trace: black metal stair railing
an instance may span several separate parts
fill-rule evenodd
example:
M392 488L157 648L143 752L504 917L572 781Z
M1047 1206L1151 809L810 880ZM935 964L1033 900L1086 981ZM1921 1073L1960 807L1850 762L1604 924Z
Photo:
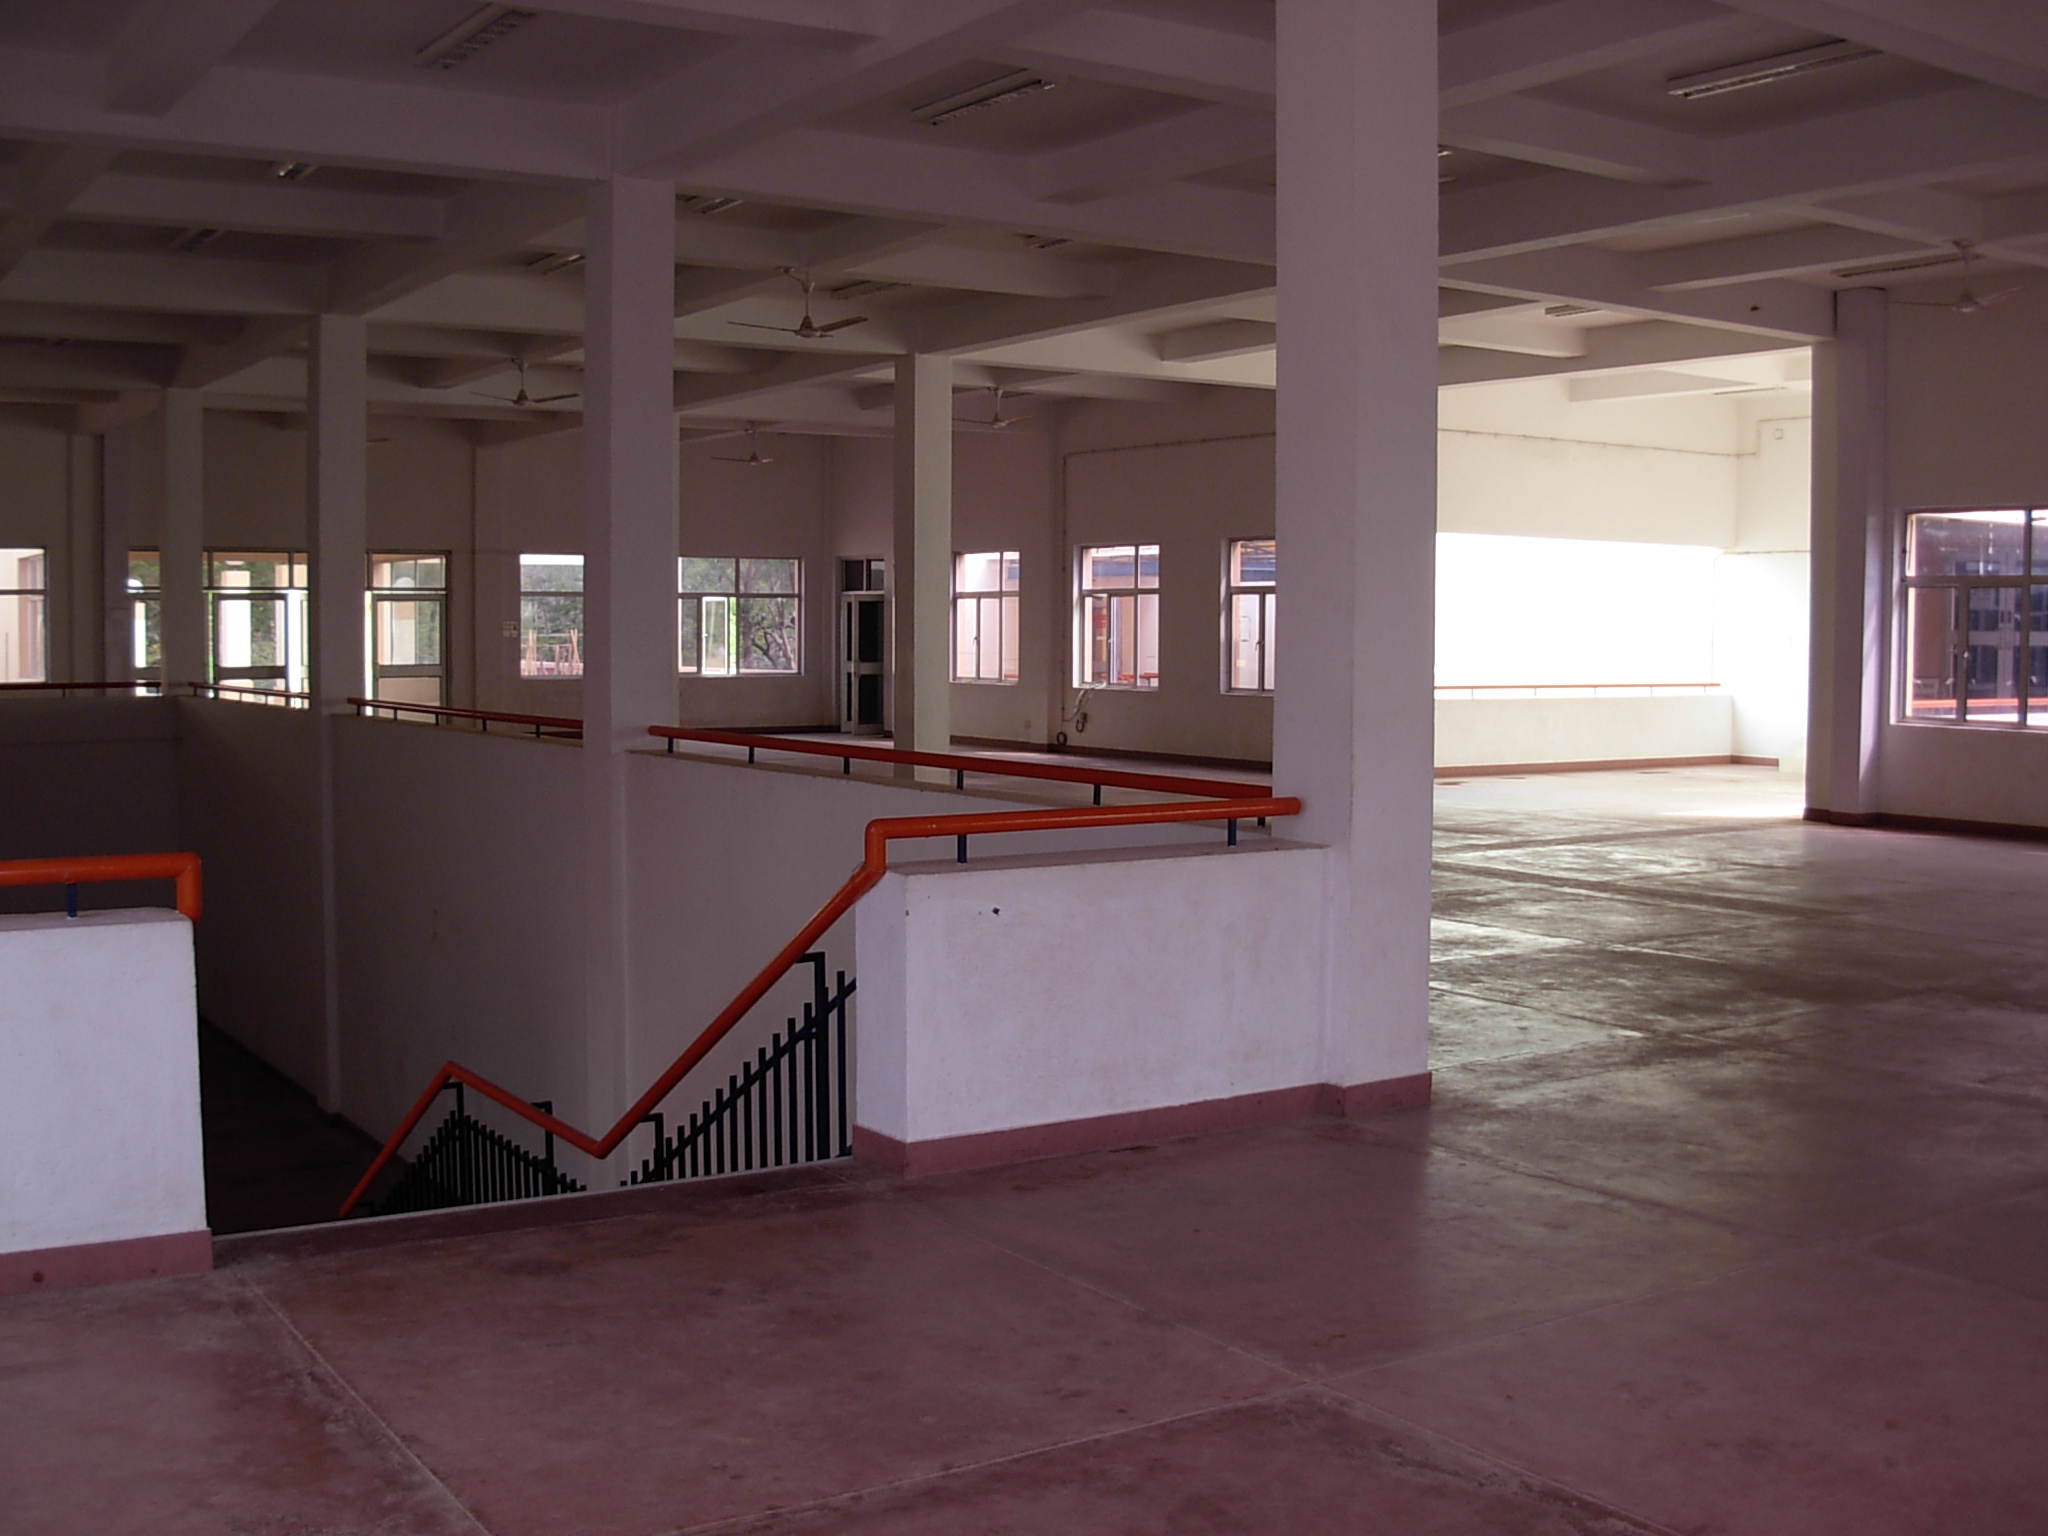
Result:
M648 1115L655 1137L654 1151L621 1183L667 1182L851 1156L847 1005L856 984L841 970L828 988L825 954L812 951L801 958L813 967L813 998L740 1069L669 1135L662 1114ZM454 1106L384 1197L375 1203L375 1214L390 1215L579 1192L586 1187L557 1168L553 1135L544 1135L544 1149L538 1155L467 1113L462 1083L453 1081ZM552 1114L551 1101L535 1101L535 1107Z
M828 990L825 955L813 952L802 958L813 965L814 999L747 1063L669 1135L661 1114L647 1116L655 1131L655 1149L629 1177L632 1184L694 1178L847 1157L851 1155L847 1070L847 1004L856 984L842 971Z

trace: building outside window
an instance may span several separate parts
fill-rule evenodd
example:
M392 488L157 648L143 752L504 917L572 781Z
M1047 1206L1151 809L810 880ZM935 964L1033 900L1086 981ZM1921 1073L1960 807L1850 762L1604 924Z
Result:
M367 672L372 697L399 702L435 705L445 704L447 557L444 553L371 554L370 558L366 645Z
M954 640L953 680L1015 684L1019 678L1019 597L1021 562L1019 551L956 553L953 602Z
M2048 512L2029 510L1913 512L1906 527L1901 715L1907 720L2048 729Z
M519 676L523 678L580 678L583 673L583 607L584 557L579 554L520 554L519 645Z
M47 681L47 566L45 550L38 548L0 548L0 683Z
M1274 625L1276 598L1276 541L1270 538L1232 540L1226 554L1224 627L1225 631L1224 686L1226 691L1268 693L1274 690Z
M302 551L212 552L207 554L210 682L264 690L302 693L308 690L307 637L307 557Z
M1155 544L1086 546L1080 550L1077 616L1077 686L1154 689L1159 686L1159 546Z
M799 673L800 669L800 562L794 558L682 557L678 563L678 672L703 677Z
M131 549L129 553L126 586L131 602L131 667L135 678L159 678L161 670L161 562L159 550L151 549Z

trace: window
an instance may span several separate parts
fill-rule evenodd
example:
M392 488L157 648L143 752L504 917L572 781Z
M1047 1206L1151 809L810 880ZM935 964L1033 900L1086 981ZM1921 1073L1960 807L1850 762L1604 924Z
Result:
M45 682L47 670L46 627L46 552L39 548L0 548L0 682Z
M374 554L370 557L366 647L371 696L381 700L434 705L445 703L445 608L447 589L447 558L445 554Z
M799 561L781 558L683 557L678 561L678 669L682 674L706 677L797 673L800 669Z
M1901 713L1906 720L2048 728L2048 513L2028 509L1912 513L1906 531Z
M1014 684L1019 679L1019 592L1021 560L1017 551L956 554L954 588L954 659L952 675L955 680Z
M207 556L211 681L261 689L303 693L308 689L307 646L307 561L304 552L211 552Z
M1159 635L1159 548L1157 544L1083 547L1080 551L1077 657L1077 683L1082 687L1157 688Z
M583 672L583 597L584 559L580 554L520 554L519 675L523 678L580 678Z
M153 549L138 549L129 551L126 586L131 598L132 620L131 666L135 677L153 677L161 674L161 562L159 552Z
M1276 596L1276 541L1271 538L1232 540L1228 546L1225 579L1225 691L1272 693L1275 684L1273 638Z

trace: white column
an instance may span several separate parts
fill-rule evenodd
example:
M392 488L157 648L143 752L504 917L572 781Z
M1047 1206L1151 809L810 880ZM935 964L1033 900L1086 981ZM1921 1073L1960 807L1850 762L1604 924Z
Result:
M175 388L164 391L164 511L160 554L162 587L161 627L163 674L167 685L208 680L205 601L203 445L204 415L199 391Z
M367 429L366 322L362 316L320 315L312 323L309 359L308 438L308 514L310 605L309 672L315 707L323 713L353 713L347 698L366 695L364 594L367 580Z
M1886 293L1880 289L1858 289L1836 295L1836 337L1814 348L1810 683L1806 788L1808 806L1828 818L1867 822L1878 809L1880 733L1886 710L1887 667L1884 641L1890 549L1886 480Z
M101 639L105 629L102 578L103 565L98 452L97 438L76 432L67 438L67 523L65 679L80 681L104 680L109 676L101 652Z
M1428 935L1432 790L1436 374L1436 7L1407 0L1280 0L1278 7L1278 270L1277 529L1281 591L1274 757L1277 790L1303 798L1306 813L1281 831L1328 846L1324 947L1324 1072L1356 1109L1416 1100L1426 1092Z
M582 446L585 577L584 719L586 1112L601 1127L644 1086L629 1077L633 1036L629 892L630 838L624 753L651 745L645 727L675 719L677 643L676 428L673 405L675 193L668 182L618 178L592 187L587 204L585 378Z
M898 749L943 753L950 750L950 614L952 567L952 364L949 358L906 354L896 364L893 551L890 574L893 614L893 737Z
M128 550L133 538L135 477L134 424L117 425L98 438L100 461L100 533L103 678L120 681L134 676L133 607L127 590Z
M308 423L309 679L316 743L320 910L323 946L323 1073L317 1096L323 1108L336 1112L342 1107L341 1006L339 983L337 789L335 718L355 711L347 699L367 693L364 663L367 514L367 331L363 316L320 315L310 325L308 368Z

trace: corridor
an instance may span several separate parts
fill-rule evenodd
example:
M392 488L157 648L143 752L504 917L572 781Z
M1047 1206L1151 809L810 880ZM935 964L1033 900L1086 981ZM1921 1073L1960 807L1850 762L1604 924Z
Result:
M13 1532L597 1536L687 1532L1585 1533L2032 1533L2047 1528L2048 1308L2048 845L1846 830L1799 822L1797 783L1768 769L1722 768L1455 781L1439 786L1433 1107L1369 1120L1313 1120L906 1184L856 1165L223 1241L212 1276L0 1299L0 1482Z

